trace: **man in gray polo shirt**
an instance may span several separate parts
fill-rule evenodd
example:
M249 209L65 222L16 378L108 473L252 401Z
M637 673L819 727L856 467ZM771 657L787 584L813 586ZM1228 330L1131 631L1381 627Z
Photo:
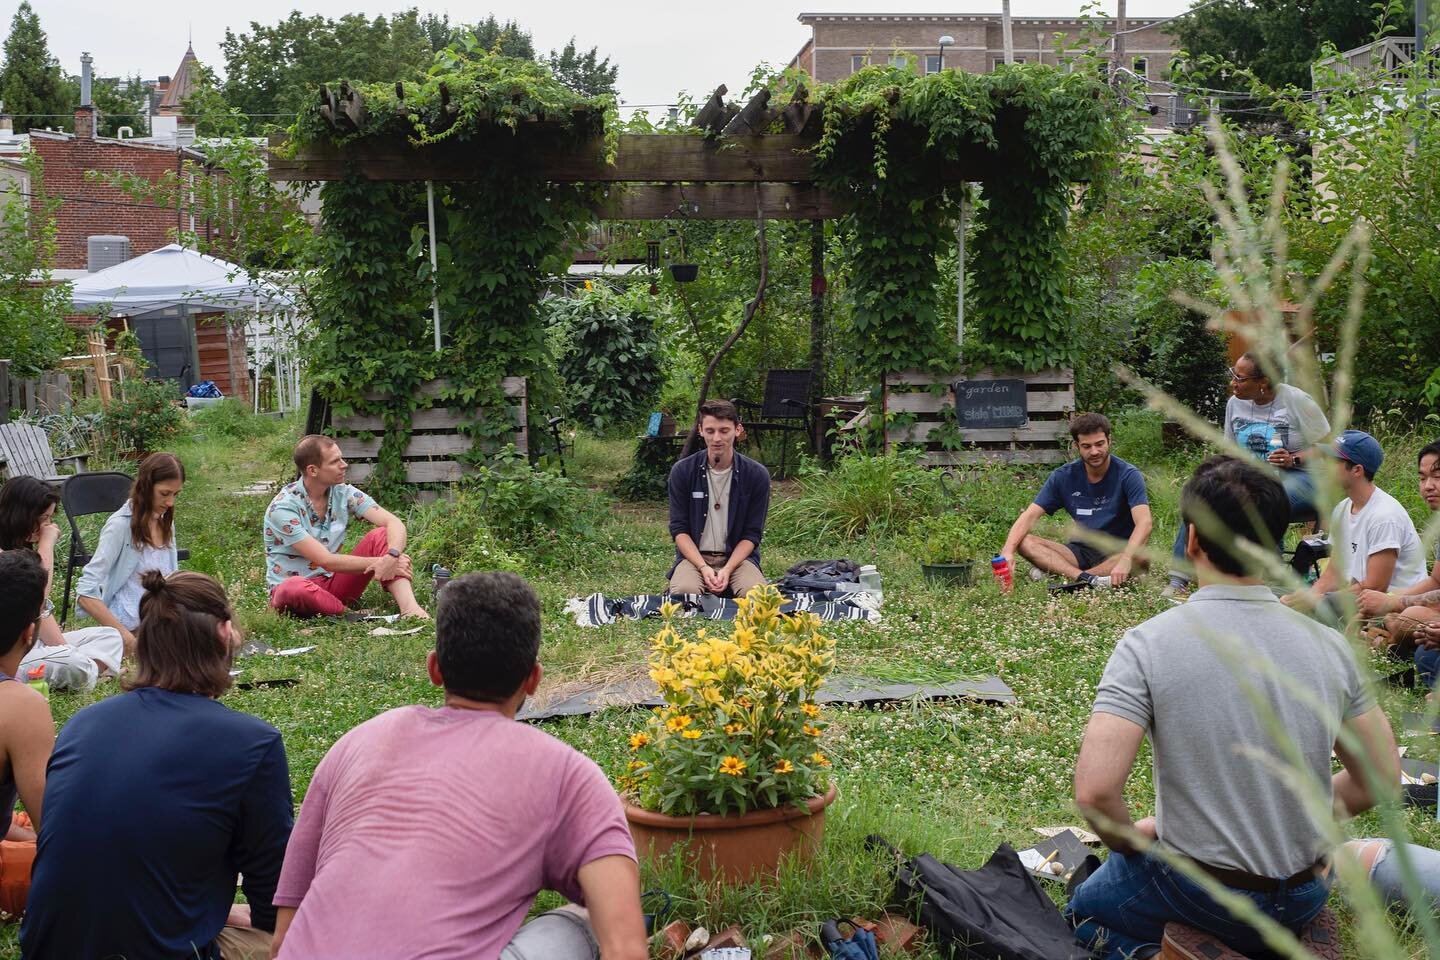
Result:
M1207 931L1245 955L1260 948L1260 936L1163 860L1143 852L1151 841L1185 858L1289 928L1298 932L1325 906L1331 881L1322 826L1312 820L1289 778L1302 777L1353 816L1375 802L1361 771L1367 763L1383 784L1397 784L1400 776L1394 736L1341 634L1281 604L1258 574L1251 556L1263 556L1280 537L1290 514L1285 488L1248 463L1214 456L1199 467L1182 494L1182 514L1190 525L1186 549L1202 584L1187 604L1154 617L1123 635L1103 673L1075 772L1076 803L1113 852L1103 866L1077 888L1068 908L1079 940L1110 960L1148 956L1158 951L1166 922L1177 921ZM1152 740L1156 816L1132 823L1123 790L1144 737ZM1336 740L1343 725L1366 747L1359 756ZM1331 776L1332 747L1345 769Z

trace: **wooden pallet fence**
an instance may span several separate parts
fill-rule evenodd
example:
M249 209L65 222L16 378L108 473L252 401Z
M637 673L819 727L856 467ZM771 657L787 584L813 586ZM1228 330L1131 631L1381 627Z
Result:
M923 449L921 462L928 466L949 466L997 461L1010 463L1041 464L1060 463L1068 459L1068 422L1075 408L1073 369L1054 369L1031 373L998 372L986 367L976 373L945 375L908 371L887 375L883 388L886 414L914 414L914 422L888 427L885 444L919 446ZM1024 426L992 429L958 429L963 448L945 450L938 438L947 419L946 412L956 410L954 385L957 380L1024 380L1028 421ZM944 392L932 391L936 384L944 385Z
M473 469L459 457L472 450L473 439L460 429L473 418L461 411L446 406L420 406L413 412L406 446L403 453L406 483L455 483ZM382 440L379 436L362 439L354 434L384 432L382 417L353 415L333 418L333 428L345 459L350 463L347 480L359 484L373 476ZM520 453L527 453L527 429L526 382L523 377L506 377L502 383L515 430L510 439ZM447 385L444 379L426 382L418 390L420 397L438 402ZM380 394L369 394L370 399L380 399Z

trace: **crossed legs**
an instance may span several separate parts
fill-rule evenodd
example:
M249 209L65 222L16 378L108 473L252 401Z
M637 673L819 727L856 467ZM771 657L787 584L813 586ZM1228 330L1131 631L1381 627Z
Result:
M1074 549L1069 545L1028 534L1021 542L1018 549L1019 554L1038 569L1074 581L1083 572L1099 577L1109 575L1121 555L1117 554L1097 559L1089 556L1079 557ZM1137 557L1136 566L1142 566L1144 562ZM1089 566L1082 567L1081 564L1089 562Z

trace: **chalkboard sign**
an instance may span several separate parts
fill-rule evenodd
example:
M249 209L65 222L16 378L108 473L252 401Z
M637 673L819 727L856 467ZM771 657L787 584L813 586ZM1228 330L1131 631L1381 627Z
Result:
M982 380L957 381L954 385L958 423L962 429L988 429L1024 427L1028 422L1028 413L1026 383L1023 379L990 379Z

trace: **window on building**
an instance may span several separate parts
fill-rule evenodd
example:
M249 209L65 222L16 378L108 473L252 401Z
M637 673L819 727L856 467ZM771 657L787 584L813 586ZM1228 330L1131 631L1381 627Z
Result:
M890 67L903 68L907 66L908 58L902 54L893 54L889 56L888 63Z
M1138 57L1133 60L1132 68L1137 77L1145 80L1148 76L1148 59L1144 57Z
M868 65L869 59L868 55L858 54L851 57L851 69L852 73L856 72Z
M992 58L992 70L1001 67L1005 65L1005 60L1003 56L1000 56ZM1018 64L1023 64L1027 62L1027 58L1022 56L1013 56L1013 63Z
M942 61L940 55L927 55L925 58L925 74L931 74L938 73L942 68Z

